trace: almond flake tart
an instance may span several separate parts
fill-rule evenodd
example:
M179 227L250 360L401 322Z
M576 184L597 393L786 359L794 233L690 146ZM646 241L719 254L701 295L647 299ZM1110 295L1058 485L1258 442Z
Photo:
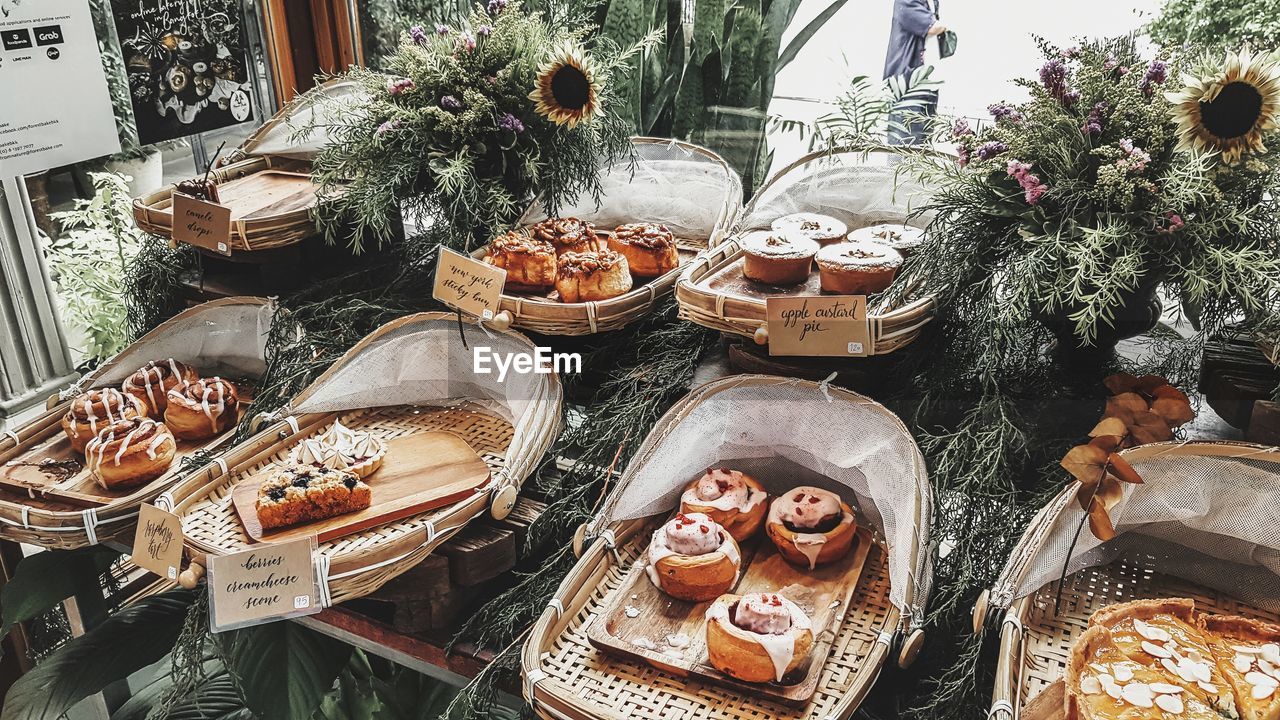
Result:
M1139 720L1173 718L1193 720L1280 720L1280 626L1246 618L1201 613L1191 599L1139 600L1107 607L1092 615L1088 630L1075 642L1066 671L1065 711L1067 720Z

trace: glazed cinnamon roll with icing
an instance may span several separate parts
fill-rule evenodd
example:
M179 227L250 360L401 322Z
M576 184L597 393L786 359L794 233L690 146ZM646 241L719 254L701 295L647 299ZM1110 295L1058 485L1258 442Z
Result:
M684 513L704 513L725 529L740 543L755 535L763 523L767 509L767 495L762 486L756 479L739 471L722 468L715 468L709 470L700 478L689 485L681 496L680 510Z
M814 639L811 620L797 604L777 593L755 593L742 596L722 595L706 611L706 624L708 658L713 666L730 676L748 682L781 682L786 675L799 668L812 650Z
M122 390L143 402L147 408L147 416L157 420L163 419L167 403L167 395L168 391L182 384L198 380L198 374L193 368L172 358L151 361L127 378L122 385Z
M100 430L119 420L146 416L147 410L145 404L137 399L114 388L103 388L89 391L75 398L66 414L62 418L61 425L73 448L78 452L83 453L88 442L96 436Z
M176 452L176 440L168 428L162 423L150 418L135 418L118 421L104 428L86 446L86 464L98 483L107 490L116 490L140 485L162 476L173 463Z
M214 437L234 427L237 421L239 401L237 388L233 383L219 377L211 377L180 385L168 391L164 422L176 437L185 440L196 440Z
M727 591L736 584L741 564L741 556L737 543L729 533L703 513L679 513L670 521L655 531L649 547L647 572L653 584L667 594L678 599L694 601L710 600Z
M792 564L811 569L834 562L842 557L850 550L857 529L852 509L833 493L816 487L797 487L775 499L771 505L765 525L767 534L783 557Z

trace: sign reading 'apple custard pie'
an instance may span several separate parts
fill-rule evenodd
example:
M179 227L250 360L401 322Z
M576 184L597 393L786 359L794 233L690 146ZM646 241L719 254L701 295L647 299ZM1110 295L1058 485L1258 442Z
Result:
M766 301L767 309L768 348L770 356L818 356L859 357L870 355L870 325L867 317L866 296L846 296L769 297Z
M228 555L209 556L208 577L211 627L215 632L287 618L317 613L321 610L317 586L313 570L314 536L289 542L256 546L251 549Z

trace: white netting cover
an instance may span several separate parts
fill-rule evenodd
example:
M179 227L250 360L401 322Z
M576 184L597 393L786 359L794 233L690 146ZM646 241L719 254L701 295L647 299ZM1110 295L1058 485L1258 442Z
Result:
M696 404L666 435L650 437L622 476L620 487L604 510L603 522L636 519L673 510L684 487L715 465L735 468L758 478L773 495L799 485L816 485L838 493L858 511L859 516L882 534L888 547L892 602L905 612L918 611L928 594L931 578L928 549L931 496L922 456L908 431L894 415L869 399L840 393L828 394L812 383L795 381L766 384L742 384L718 391ZM908 577L914 578L914 593L907 597Z
M311 160L328 141L328 134L324 128L354 108L368 101L368 95L358 83L347 80L337 80L321 85L287 105L284 110L266 123L244 143L240 151L249 156L278 156L306 160ZM314 127L305 137L297 137L299 128Z
M622 224L641 221L664 224L679 238L708 242L718 228L727 228L741 206L742 188L738 175L718 157L703 149L677 141L651 142L640 138L635 144L635 163L625 160L610 167L602 178L603 190L599 206L591 195L586 195L559 208L559 214L588 220L602 230L611 230ZM534 203L519 221L521 225L535 223L548 217L538 203Z
M1145 484L1125 486L1124 499L1110 513L1120 535L1103 544L1085 527L1071 549L1084 513L1073 497L1049 529L1039 550L1025 561L1011 563L994 599L1000 606L1038 590L1063 575L1064 562L1068 574L1121 559L1225 592L1264 609L1280 612L1280 478L1280 457L1274 449L1252 453L1242 445L1242 458L1190 454L1171 444L1168 451L1132 463Z
M357 353L333 368L300 396L293 408L294 413L330 412L400 405L444 405L463 401L478 402L513 424L517 434L512 444L521 443L520 434L529 413L536 409L535 400L547 396L547 386L552 382L548 375L510 371L501 383L495 368L493 375L473 372L473 348L485 347L495 354L532 354L536 348L521 336L487 331L467 323L465 346L456 319L438 316L409 322L381 332L365 342Z
M133 343L80 383L83 388L116 385L150 361L171 358L184 362L205 374L217 374L230 377L260 378L266 369L266 345L274 314L274 304L259 297L213 301L184 311Z
M890 155L880 152L843 151L813 156L778 176L756 194L736 230L741 232L768 228L776 218L799 212L820 213L839 219L852 229L884 223L904 223L923 228L930 219L927 215L908 217L926 203L928 196L925 189L905 172L898 174L898 166L890 165Z

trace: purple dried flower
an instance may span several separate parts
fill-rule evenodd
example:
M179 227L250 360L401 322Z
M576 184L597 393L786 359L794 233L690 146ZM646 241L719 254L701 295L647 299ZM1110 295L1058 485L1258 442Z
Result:
M1094 137L1100 136L1104 128L1105 115L1109 110L1109 104L1104 101L1099 101L1091 110L1082 129L1085 134Z
M996 103L988 106L988 111L996 121L1007 120L1015 123L1021 121L1021 114L1012 106L1005 103Z
M476 33L478 36L485 37L489 36L493 31L493 27L487 24L482 24L476 28Z
M1157 219L1157 231L1161 234L1170 235L1179 231L1185 226L1185 222L1181 216L1174 212L1166 212L1162 218L1163 223Z
M470 32L463 32L460 36L459 45L468 52L474 51L477 44L475 37Z
M443 36L448 35L451 31L450 27L445 24L437 24L435 28L436 35Z
M998 141L988 141L978 148L977 153L979 160L988 160L1006 151L1008 148L1005 143Z
M416 86L413 80L406 78L402 78L389 81L387 88L388 93L394 97L413 90Z
M1064 50L1060 53L1062 58L1067 59L1074 59L1080 56L1081 50L1077 45Z
M1024 198L1027 204L1033 206L1037 205L1041 198L1048 190L1047 185L1039 184L1028 188L1024 192Z
M962 145L957 148L957 164L961 167L966 167L970 160L970 151L968 147Z
M520 119L510 113L504 113L498 117L497 123L499 128L513 133L519 135L526 129Z
M487 8L490 15L498 15L508 6L508 0L489 0Z
M1103 64L1103 69L1107 71L1113 70L1120 64L1113 54L1109 54Z
M381 137L399 128L400 122L393 120L388 120L379 125L375 132L376 136Z
M1156 85L1163 84L1168 78L1168 66L1163 60L1152 60L1138 86L1145 96L1150 97L1154 95Z
M1069 89L1061 98L1061 100L1065 106L1070 107L1075 105L1081 99L1081 93L1076 89Z
M974 135L974 132L965 118L958 118L953 122L952 134L953 138L957 138L961 137Z
M1024 199L1028 205L1037 205L1041 198L1047 191L1048 187L1042 183L1039 177L1031 173L1031 165L1017 160L1010 160L1006 167L1008 174L1016 180L1024 192Z
M1042 84L1051 96L1060 99L1066 94L1066 82L1068 71L1064 62L1060 59L1053 58L1040 68L1039 75Z
M429 37L425 29L422 26L416 25L411 27L409 33L413 41L419 45L425 45L427 42Z
M463 106L461 101L456 96L450 95L446 95L441 98L439 102L440 106L446 110L455 111L461 110Z

